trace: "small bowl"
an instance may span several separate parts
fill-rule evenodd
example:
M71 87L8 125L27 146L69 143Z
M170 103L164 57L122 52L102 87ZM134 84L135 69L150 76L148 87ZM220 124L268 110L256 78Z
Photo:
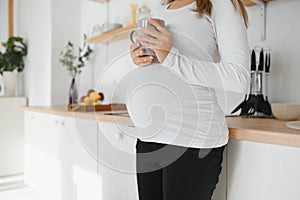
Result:
M104 23L101 28L102 33L110 32L111 31L122 27L122 24L116 23Z
M272 111L275 117L280 120L291 121L296 120L300 118L300 104L296 104L280 103L274 103L272 104L271 105Z

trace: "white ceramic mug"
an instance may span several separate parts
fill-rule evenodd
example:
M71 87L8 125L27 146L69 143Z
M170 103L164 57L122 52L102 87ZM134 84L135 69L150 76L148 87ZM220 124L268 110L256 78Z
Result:
M133 35L136 31L138 39L141 36L149 36L149 35L144 33L140 31L138 31L142 28L146 28L157 29L152 24L148 23L148 20L150 19L145 18L137 21L137 29L132 31L131 30L130 37L130 41L131 39L132 43L139 42L139 40L135 41L133 38ZM154 54L156 53L152 50L148 48L141 46L140 48L144 49L144 54L142 56L156 55ZM165 21L161 19L152 18L152 19L157 21L163 26L165 26Z

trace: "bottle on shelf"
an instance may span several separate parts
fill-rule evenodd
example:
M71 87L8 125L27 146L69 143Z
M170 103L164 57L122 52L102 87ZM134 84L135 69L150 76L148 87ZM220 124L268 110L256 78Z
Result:
M136 23L136 16L138 4L132 4L134 3L130 4L130 24L132 25Z

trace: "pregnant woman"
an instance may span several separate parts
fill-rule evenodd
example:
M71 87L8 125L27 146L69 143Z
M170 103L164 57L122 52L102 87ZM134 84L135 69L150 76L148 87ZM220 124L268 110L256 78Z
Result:
M133 79L135 89L128 97L128 110L138 130L137 153L137 176L139 200L210 200L218 182L221 169L224 148L228 142L228 130L223 112L217 98L217 90L245 93L249 79L249 48L247 38L247 13L240 0L170 0L154 14L154 18L163 19L166 23L165 28L154 19L149 19L148 22L156 27L156 29L140 29L149 36L140 37L138 43L132 43L130 51L133 62L137 67ZM153 49L155 56L142 56L144 51L141 47Z

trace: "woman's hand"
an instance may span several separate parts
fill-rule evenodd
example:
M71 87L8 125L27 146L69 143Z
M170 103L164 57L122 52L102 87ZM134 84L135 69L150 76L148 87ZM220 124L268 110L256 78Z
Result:
M140 31L149 35L151 36L143 36L139 37L139 41L140 41L143 47L152 49L155 53L159 62L160 63L164 63L163 62L167 56L172 47L172 44L171 33L157 21L149 18L148 23L149 23L156 27L157 30L148 28L144 28L140 30Z
M141 46L138 42L131 44L130 49L130 54L132 59L135 64L136 65L141 67L146 66L152 63L153 62L154 56L142 56L144 52L144 49L140 49L140 45Z

